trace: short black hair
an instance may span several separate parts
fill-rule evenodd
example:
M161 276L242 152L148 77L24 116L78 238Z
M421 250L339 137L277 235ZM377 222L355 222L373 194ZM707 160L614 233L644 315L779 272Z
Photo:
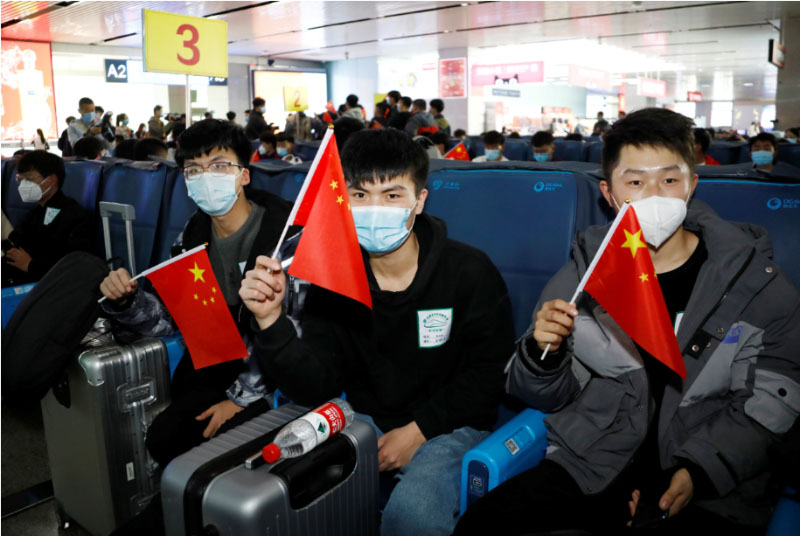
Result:
M432 99L429 104L431 110L436 109L440 114L444 109L444 104L442 100L440 99Z
M711 136L705 128L695 128L693 129L695 144L700 144L703 155L706 153L711 143Z
M430 137L431 141L435 144L443 144L446 146L449 140L449 136L442 131L438 131L431 134Z
M294 143L294 136L290 134L283 132L276 136L276 141L279 142L285 142Z
M252 102L254 108L258 108L266 104L264 99L260 97L255 97Z
M456 129L453 133L453 137L457 137L456 138L467 135L466 134L466 131L462 129Z
M390 110L391 108L389 104L384 101L380 101L374 105L379 110L379 114L380 116L385 118Z
M532 136L531 143L533 147L541 147L547 145L554 145L554 137L551 132L543 131L538 131Z
M484 145L503 145L505 140L502 134L496 130L492 130L484 133L482 137Z
M140 140L135 138L126 139L119 143L114 150L114 158L120 158L134 160L134 148Z
M119 126L122 124L127 117L128 116L124 113L118 113L116 117L116 125Z
M800 127L791 127L793 128L788 128L787 131L793 133L795 136L800 137Z
M413 102L413 106L420 110L425 111L427 108L427 104L425 100L423 99L415 99Z
M66 121L68 124L77 119L73 116L68 116L66 119Z
M695 166L695 145L693 133L693 120L670 110L659 108L646 108L628 114L622 119L617 120L604 136L604 143L602 155L602 166L606 179L610 185L613 171L617 166L623 147L632 145L638 148L644 147L665 148L680 155L692 172Z
M153 111L155 112L163 109L161 105L156 105L155 107L154 105Z
M95 108L95 112L99 114L104 114L105 111L103 107L99 105L96 105Z
M124 136L117 134L114 136L114 140L118 143L120 143L125 140Z
M755 142L760 141L767 141L771 143L773 149L777 149L777 141L774 135L770 133L763 132L749 139L749 146L751 150Z
M350 117L341 117L333 122L334 130L334 134L340 153L347 141L353 133L363 130L365 126L363 122L357 119Z
M345 178L349 186L367 183L384 182L409 173L414 184L417 196L425 188L429 166L429 159L425 150L406 133L395 129L379 129L377 130L363 130L353 133L341 151L341 159Z
M65 176L65 167L62 158L52 153L42 150L34 150L23 155L19 161L17 168L17 173L23 173L34 170L40 174L43 179L51 175L55 175L58 183L59 189L63 187Z
M93 100L87 97L86 97L79 99L79 108L84 107L82 106L87 105L94 104Z
M259 137L260 142L270 144L275 148L277 147L277 143L276 136L271 132L263 132Z
M409 96L404 96L399 99L399 102L403 102L404 106L410 108L412 104L412 100Z
M96 159L100 153L104 150L104 145L96 136L84 136L77 141L73 146L73 154L78 157L86 158L92 160Z
M225 150L230 149L236 154L239 164L245 167L249 167L249 161L253 151L251 143L241 126L224 120L211 118L198 121L186 129L180 136L178 142L178 149L176 153L176 161L182 168L186 159L191 159L209 153L215 149Z
M236 113L232 111L228 111L230 112L227 112L226 116L229 121L234 121L232 120L236 117Z
M149 137L138 140L134 147L134 160L139 161L147 161L151 155L158 156L160 152L168 153L168 146L161 140L157 138L151 138Z
M392 90L387 93L387 96L392 98L396 101L400 100L402 96L400 92L396 90Z
M358 106L359 98L356 94L351 94L346 97L346 103L352 108Z
M564 137L565 142L566 141L577 141L584 142L584 139L582 135L577 133L571 133Z
M602 111L598 111L597 116L602 116L600 117L604 116L604 112Z

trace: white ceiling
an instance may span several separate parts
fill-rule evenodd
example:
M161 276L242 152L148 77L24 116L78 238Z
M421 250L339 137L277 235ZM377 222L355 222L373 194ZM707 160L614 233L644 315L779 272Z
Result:
M425 1L345 2L297 1L263 2L119 1L35 2L2 1L2 38L118 46L141 47L141 8L146 8L228 21L229 54L327 61L377 56L408 57L447 48L471 48L469 56L502 62L511 57L569 63L582 60L590 66L621 74L657 76L671 84L682 84L740 99L774 100L777 82L776 68L766 62L768 39L779 37L780 18L787 14L800 15L800 3L788 2L429 2Z

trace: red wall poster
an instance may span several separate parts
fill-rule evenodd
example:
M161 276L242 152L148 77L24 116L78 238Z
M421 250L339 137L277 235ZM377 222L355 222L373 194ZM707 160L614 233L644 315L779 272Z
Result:
M36 132L40 127L47 138L53 139L58 137L55 109L54 90L50 43L23 41L17 41L2 39L1 60L2 100L0 104L0 137L4 140L30 140Z
M441 98L466 98L466 58L457 58L453 59L439 59L439 93Z

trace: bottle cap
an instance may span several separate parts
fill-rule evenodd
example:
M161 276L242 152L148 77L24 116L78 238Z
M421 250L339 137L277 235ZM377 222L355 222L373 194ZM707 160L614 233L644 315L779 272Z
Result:
M281 455L281 450L279 446L274 443L270 443L262 449L262 456L267 463L273 463L279 460Z

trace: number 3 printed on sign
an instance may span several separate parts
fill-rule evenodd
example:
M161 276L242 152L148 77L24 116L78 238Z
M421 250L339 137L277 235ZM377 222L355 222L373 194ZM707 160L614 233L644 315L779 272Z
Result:
M179 54L177 54L177 58L183 65L196 65L200 59L200 50L195 46L199 38L199 32L195 26L188 24L183 24L177 28L177 35L183 36L186 31L191 32L191 38L183 42L183 46L191 51L192 54L190 58L186 59Z

